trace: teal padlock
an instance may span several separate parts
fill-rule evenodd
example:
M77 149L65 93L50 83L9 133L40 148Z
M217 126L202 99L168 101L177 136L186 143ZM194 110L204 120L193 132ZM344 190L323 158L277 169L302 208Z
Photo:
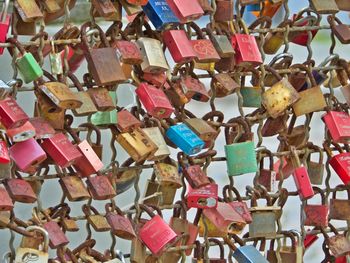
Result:
M93 114L89 117L89 122L97 126L104 126L113 124L117 124L117 111L118 110L114 109L110 111L99 111ZM109 94L112 98L115 105L116 105L117 99L116 91L109 91Z
M253 141L237 142L243 134L240 128L243 128L244 132L248 134L250 131L249 127L246 121L241 118L237 118L230 121L231 124L237 124L241 127L238 129L238 134L233 139L234 135L232 131L233 126L229 126L225 128L226 145L224 146L225 150L227 167L229 176L235 176L248 173L255 173L258 169L256 157L255 146Z
M243 107L261 108L261 95L262 91L261 87L257 86L252 86L254 87L242 87L240 90L243 100Z
M42 69L31 53L27 53L24 48L18 41L18 40L13 38L9 38L7 41L15 46L19 51L21 55L21 57L17 58L15 62L16 66L18 70L22 76L25 83L29 83L38 79L43 76L43 71Z

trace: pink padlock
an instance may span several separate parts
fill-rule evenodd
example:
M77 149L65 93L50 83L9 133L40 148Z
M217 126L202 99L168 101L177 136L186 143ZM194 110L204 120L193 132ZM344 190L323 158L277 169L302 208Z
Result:
M45 152L37 142L35 139L31 138L27 140L22 142L19 142L10 147L9 151L11 159L15 162L19 169L24 172L31 171L33 166L36 166L43 162L47 157L46 153Z
M27 121L30 120L28 116L17 103L14 99L10 98L6 98L6 99L0 101L0 120L3 125L6 129L15 128L21 126Z
M140 204L140 209L146 212L151 218L151 219L144 224L139 231L139 236L142 241L149 249L154 255L158 255L168 246L172 244L175 240L177 236L170 226L166 223L160 215L155 215L147 205Z
M9 151L7 145L5 141L1 140L0 141L0 164L6 164L10 163L11 160L10 159Z

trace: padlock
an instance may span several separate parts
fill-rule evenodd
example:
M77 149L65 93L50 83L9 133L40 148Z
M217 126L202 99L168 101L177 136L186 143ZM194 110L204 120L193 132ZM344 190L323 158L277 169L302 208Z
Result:
M255 193L252 194L250 213L251 211L252 221L249 225L249 237L272 237L276 235L276 223L277 213L280 213L281 208L276 206L272 206L271 200L269 196L267 195L264 196L267 202L267 206L257 206L257 198Z
M39 117L33 117L35 118L30 118L29 121L34 128L34 135L37 140L40 139L45 139L53 137L56 132L52 126L51 127L50 123L43 118ZM31 132L31 130L26 131L29 132ZM27 136L21 136L22 138Z
M333 15L338 12L339 12L339 9L335 1L336 0L327 1L327 2L319 0L311 0L310 3L311 6L317 13L322 14L333 14Z
M273 192L275 191L276 177L276 173L273 168L274 163L273 160L273 156L270 150L265 149L258 153L264 153L267 155L269 162L269 169L265 169L264 166L264 158L261 158L259 172L258 183L264 186L268 192Z
M87 140L96 154L100 160L102 160L103 146L101 143L101 132L97 127L90 123L83 123L78 126L80 127L86 128L88 129ZM95 142L92 142L91 138L92 132L95 132L96 138Z
M349 3L345 0L336 0L336 3L339 9L345 11L350 11L350 7Z
M350 42L350 30L346 25L341 22L339 18L330 15L330 16L327 17L327 19L331 27L332 31L342 44L349 44Z
M109 111L99 111L95 113L92 114L88 119L90 123L96 126L101 127L107 127L110 125L116 125L117 121L118 121L117 116L117 111L115 108ZM116 103L116 93L115 91L111 91L110 90L109 95L112 99L114 106Z
M211 82L211 88L209 92L209 96L213 96L214 92L212 91L215 90L215 97L219 98L227 96L235 92L238 88L239 86L228 73L218 73L213 76Z
M129 218L125 216L125 214L121 211L119 207L115 206L114 209L111 204L107 204L105 205L106 211L106 218L108 222L111 227L111 232L115 235L123 239L132 240L135 238L137 238L131 222Z
M34 112L34 117L40 117L44 119L46 121L56 130L63 130L64 128L64 122L65 110L57 111L58 108L53 105L48 101L40 94L36 94L37 98L38 98L36 102L35 101Z
M116 192L111 183L109 180L108 176L104 175L103 175L99 172L98 171L96 176L89 176L86 181L86 183L91 194L91 197L95 200L106 200L114 198L116 196Z
M62 176L59 180L59 182L61 186L64 193L68 199L68 200L72 202L79 201L87 200L87 199L91 198L91 197L84 183L81 178L75 175L70 175L68 176Z
M18 247L16 251L16 257L14 262L17 263L28 262L32 261L33 262L37 262L41 263L48 262L49 258L48 250L49 242L49 236L46 230L40 227L36 226L30 226L26 228L26 231L31 232L39 232L43 239L41 249L42 250L25 247Z
M29 119L28 115L24 112L22 108L17 104L16 100L15 100L11 98L7 98L3 100L0 100L0 121L1 123L6 129L17 128L25 124Z
M10 26L11 15L7 13L9 5L10 0L8 0L4 2L1 13L0 20L0 43L5 43L7 38L7 34ZM0 55L2 55L4 51L4 48L0 48Z
M320 24L321 18L320 14L317 13L313 10L309 8L305 8L301 10L300 9L299 13L294 15L292 19L292 26L298 27L309 26L317 26ZM300 31L292 33L291 32L288 36L289 41L298 45L306 46L308 42L309 41L311 42L316 35L318 31L317 29L315 30L311 30L311 39L309 40L309 36L308 31ZM303 17L304 12L305 13L309 14L305 17ZM315 16L311 15L315 13Z
M264 39L263 50L265 53L271 55L277 53L277 52L284 43L284 32L268 32L265 37ZM288 19L289 20L285 20L282 22L276 27L281 28L288 26L288 25L291 26L292 25L292 21Z
M163 162L158 162L153 165L154 172L157 179L161 185L167 185L174 188L181 188L182 184L181 179L178 172L178 167L172 164L167 163Z
M35 128L30 121L26 121L22 126L15 128L7 129L6 131L7 135L11 140L13 142L19 142L27 140L27 139L35 137L36 139L36 130Z
M139 231L139 236L143 243L151 250L152 254L157 255L161 253L167 246L171 245L175 240L177 236L175 232L171 229L169 225L165 223L165 222L160 215L156 215L152 212L148 206L140 204L140 208L148 214L152 218L144 224Z
M214 224L216 228L225 233L232 234L238 234L242 232L246 224L246 222L241 216L230 204L222 202L218 202L217 207L213 208L203 209L203 215Z
M146 258L146 248L144 244L138 238L134 238L132 241L131 245L130 258L130 262L133 263L141 263L145 262Z
M51 41L52 50L51 51L49 55L51 69L51 73L54 75L58 75L63 73L63 65L62 58L60 54L61 53L56 53L55 46L53 41Z
M147 4L143 6L142 5L142 9L145 14L150 20L156 29L159 30L165 29L168 26L174 24L178 24L179 20L178 19L170 8L167 1L165 0L149 0Z
M191 5L187 5L187 2L183 0L167 0L167 2L170 8L176 16L180 22L181 23L183 24L199 19L204 13L203 9L197 1L194 1Z
M140 127L135 129L128 132L121 133L117 132L116 136L116 140L132 158L135 162L139 162L147 159L154 155L158 148L154 142L146 135Z
M350 218L350 201L347 199L337 199L336 197L337 191L339 191L346 190L348 195L349 196L350 196L350 192L349 188L341 185L340 185L336 187L336 191L334 191L331 200L330 198L329 213L329 219L342 220L349 220Z
M11 159L13 160L19 169L20 170L24 172L32 170L32 167L38 166L41 163L47 158L46 154L39 144L38 144L36 140L32 138L22 142L18 142L14 144L14 145L10 147L9 151Z
M186 124L182 123L174 125L167 129L166 134L167 138L183 151L185 154L190 155L194 155L200 152L203 148L205 144Z
M214 263L226 263L227 261L225 258L225 253L224 247L220 240L213 238L209 238L207 242L214 243L219 247L219 258L214 258L210 257L207 262ZM199 242L200 241L196 241L196 247L194 252L194 256L192 259L192 263L201 262L205 262L203 261L204 255L204 247L201 246Z
M111 47L115 49L117 53L119 59L122 63L134 65L138 65L142 63L143 59L141 52L139 48L136 44L135 42L130 41L130 40L126 34L122 30L122 23L117 21L110 26L106 33L107 36L111 35L111 42L110 40ZM117 39L118 34L119 35L120 35L122 39Z
M93 78L98 86L106 85L110 85L120 83L126 79L122 70L114 49L110 47L105 35L101 28L95 24L94 27L98 30L102 43L102 47L96 48L90 48L87 39L87 35L86 35L88 27L92 28L92 23L88 22L82 25L81 30L81 39L83 44L82 48L84 51L88 64L88 68ZM108 60L100 59L104 57L108 57Z
M197 118L187 118L189 119L184 119L184 123L201 139L207 144L211 141L215 139L217 135L217 131L212 127L205 121L203 119Z
M11 198L5 188L1 187L0 188L0 211L9 211L13 210L14 206L13 202Z
M311 198L314 194L313 188L312 188L308 173L306 167L301 165L298 154L295 147L291 145L291 150L293 157L292 162L294 162L295 169L294 170L293 174L293 178L297 188L299 196L302 201Z
M49 238L49 245L51 249L56 249L66 245L70 242L61 228L56 221L53 221L50 216L46 213L44 213L45 216L47 220L47 222L43 223L43 228L48 232Z
M248 86L244 86L239 89L239 91L242 97L243 101L243 107L249 107L256 108L260 108L261 106L262 96L261 98L262 90L260 86L251 86L253 87Z
M348 143L350 139L350 130L348 124L350 120L350 116L346 112L334 111L329 111L323 115L322 118L323 121L326 125L333 142L338 143Z
M162 33L164 34L163 35L164 43L169 50L169 51L172 56L173 60L177 63L184 63L188 62L192 60L196 57L196 53L194 51L190 41L187 36L185 31L183 30L167 30Z
M46 82L41 85L40 84L38 90L43 93L46 98L47 98L58 107L64 109L75 109L80 108L83 102L79 100L75 93L70 90L66 84L58 82Z
M149 160L153 160L158 161L162 160L170 155L170 151L169 148L166 143L162 132L159 127L150 127L148 128L144 128L142 129L145 134L152 140L157 147L159 149L153 154L154 155L149 157Z
M207 34L212 42L220 57L223 58L228 58L234 55L236 53L235 52L228 38L225 34L223 34L219 27L213 29L211 24L207 24L206 28L204 30ZM216 32L216 34L213 33Z
M37 197L28 181L24 180L21 176L17 171L13 171L12 176L13 174L12 178L8 179L4 182L4 185L6 189L12 200L16 202L27 203L32 203L36 202L37 198Z
M230 205L245 221L249 225L252 221L252 217L246 202L243 201L241 195L240 195L238 190L234 187L229 185L225 185L223 188L223 193L224 201ZM235 195L237 200L233 201L232 191Z
M225 150L227 169L229 176L235 176L247 173L252 173L258 170L255 150L254 141L237 142L240 137L242 137L243 132L238 132L237 136L233 138L232 130L231 129L232 125L225 128L225 135L226 141ZM231 124L237 124L243 127L245 133L251 132L247 123L244 119L239 118L237 119L231 119Z
M307 114L314 112L321 111L327 106L326 103L325 99L321 90L320 86L317 85L315 80L309 69L305 66L299 65L300 67L304 67L308 75L311 82L311 88L309 88L305 90L299 92L299 95L300 99L292 106L294 113L297 117L302 115Z
M110 231L111 228L107 221L106 217L105 217L100 214L99 213L96 208L95 208L90 205L85 205L87 204L83 205L82 209L87 219L88 224L90 224L96 232L103 232Z
M141 122L141 121L137 119L134 115L127 110L123 109L125 110L118 111L117 115L118 123L116 124L119 131L124 132L128 132L137 128L140 128L142 123Z
M193 22L188 23L195 32L197 36L197 40L190 40L193 49L196 56L195 57L195 61L199 63L205 63L203 64L209 63L216 62L220 60L220 57L213 44L210 39L206 39L204 33L200 27L196 24Z
M43 76L43 71L42 69L31 53L27 53L21 44L17 40L13 38L10 38L6 41L14 45L18 49L21 54L22 55L18 58L17 58L15 62L16 66L21 74L25 83L29 83L38 79Z
M262 103L271 117L276 118L284 113L286 109L287 109L296 102L297 102L300 96L286 78L282 78L273 68L267 66L267 70L271 72L279 81L262 94Z
M208 208L216 208L218 203L218 185L214 183L213 183L197 188L193 188L189 185L187 186L188 190L186 198L187 202L187 207L190 208L194 207L195 208L207 209Z
M174 109L171 104L169 100L165 94L161 89L157 89L157 88L144 82L140 83L135 91L142 104L145 108L148 113L153 116L157 118L169 118L172 113L174 112Z
M307 161L307 167L310 180L311 183L317 185L322 185L324 172L323 155L323 149L315 145L311 145L313 144L309 145L308 146L309 149L314 150L319 153L319 157L318 162L312 161L311 158L311 154L309 154Z
M181 201L177 201L175 204L181 207L174 207L172 217L170 218L169 225L174 231L178 236L185 235L183 234L188 235L189 227L189 223L187 219L187 208L185 204ZM188 236L183 238L182 242L178 242L177 246L182 244L181 243L186 244L188 240Z
M140 37L137 41L138 46L139 46L144 59L142 63L141 62L141 67L143 72L152 73L158 73L168 71L169 67L163 52L160 41L156 39L145 37ZM163 3L166 0L162 0Z
M164 88L165 90L170 89L170 85L169 85L166 72L156 73L150 73L144 72L142 76L144 80L157 87L158 88Z
M321 196L322 204L307 204L304 206L305 218L304 224L307 226L311 226L326 227L328 226L328 217L329 207L327 203L326 205L326 198L323 191L319 188L317 187L313 187L313 189L315 193L319 193Z
M115 107L115 103L111 95L109 94L113 92L113 91L108 92L107 88L102 87L92 88L94 87L89 87L87 92L94 103L98 111L111 111L116 108ZM85 75L84 78L87 78L87 75Z
M82 155L79 150L75 147L63 133L57 133L57 134L50 138L44 140L41 145L45 152L53 159L56 164L62 167L66 167L70 166L78 159L82 157Z
M11 34L17 33L19 35L23 35L32 36L36 34L36 21L26 22L23 21L19 13L15 7L13 10L11 21Z
M329 223L329 226L334 234L336 235L329 237L329 236L324 230L324 228L320 228L325 238L325 241L329 249L332 253L335 258L340 257L345 255L349 253L350 251L350 242L343 232L341 235L333 225Z
M232 21L234 17L233 11L234 7L233 1L231 0L219 0L217 1L216 2L216 9L214 15L214 20L220 22L225 22Z
M231 36L231 43L234 48L235 52L235 61L236 65L241 66L246 66L255 67L262 64L262 60L261 56L256 40L254 36L250 35L248 29L243 20L239 20L243 30L243 33L236 33Z
M180 164L182 169L182 173L185 177L187 181L193 188L197 188L210 184L210 182L209 178L199 165L190 165L186 166L182 160L182 158L178 160Z
M279 252L282 262L301 263L303 262L303 248L301 242L300 233L295 231L287 231L289 232L281 231L284 235L283 244ZM291 245L287 247L286 240L288 236L291 240ZM297 237L294 237L296 233Z
M169 205L174 203L175 196L176 194L177 188L172 186L168 184L162 185L154 179L156 179L155 173L153 173L151 179L147 181L146 189L144 194L145 198L155 194L157 196L155 196L151 198L147 198L143 203L149 205ZM159 196L159 193L161 193L161 196Z
M25 1L27 0L18 0L14 1L14 6L16 9L21 18L24 22L31 22L37 19L40 19L44 17L43 14L40 9L36 2L33 0Z
M111 0L92 0L91 3L96 11L97 11L99 15L105 18L106 17L113 15L113 13L117 12L117 11L113 4Z
M51 14L60 11L61 7L60 6L56 0L44 0L43 3L43 5L46 11Z

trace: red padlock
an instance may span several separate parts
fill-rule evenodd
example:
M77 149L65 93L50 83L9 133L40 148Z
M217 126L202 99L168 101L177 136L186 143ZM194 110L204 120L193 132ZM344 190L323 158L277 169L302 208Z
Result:
M210 184L210 182L209 178L204 172L199 165L186 165L183 159L183 154L178 154L178 161L181 167L182 171L183 174L188 182L191 186L192 188L196 188L204 186Z
M98 173L98 175L96 176L89 176L87 179L86 183L93 199L96 200L105 200L114 198L116 195L116 193L108 177Z
M305 251L308 248L317 241L319 237L318 236L317 234L308 234L308 232L305 236L304 243Z
M128 132L137 128L140 128L142 123L132 114L128 111L126 110L122 110L117 112L117 119L118 121L116 125L120 132Z
M155 87L146 83L140 83L138 87L135 91L139 98L141 102L149 114L157 118L169 118L170 116L174 111L174 109L171 104L169 100L165 94L162 90Z
M216 184L212 183L199 188L193 188L189 185L187 186L188 190L187 197L186 195L187 204L188 208L200 208L204 209L209 208L213 208L217 207L218 199L218 185Z
M163 88L166 90L170 89L170 86L167 81L167 76L165 72L156 73L152 73L144 72L142 77L143 77L144 80L157 87L158 88Z
M85 56L83 51L80 47L78 43L77 45L73 47L69 45L67 45L68 52L67 53L67 59L69 67L69 71L73 73L76 72L76 71L84 61L85 60ZM60 52L62 61L64 61L64 58L66 53L66 49Z
M54 136L56 132L55 130L47 120L43 118L39 117L34 117L29 120L35 129L35 137L37 140L40 139L45 139L50 138Z
M169 51L172 56L173 60L177 63L184 63L189 62L195 58L196 54L193 49L190 41L187 36L185 31L183 30L166 30L163 34L163 39L165 44L169 50Z
M5 188L1 187L0 188L0 211L9 211L13 210L14 206L11 198Z
M284 180L288 178L289 176L293 174L294 170L294 167L290 159L288 159L284 157L282 157L282 158L276 161L273 166L273 169L276 174L276 179L277 181L281 180L281 176L279 172L279 169L281 161L282 159L282 168L283 178Z
M349 143L350 139L350 116L346 112L330 111L328 112L322 116L322 119L325 123L331 136L333 141L336 143Z
M168 246L173 242L174 242L177 236L175 232L171 228L163 219L160 215L155 215L147 205L140 204L140 209L146 212L151 218L151 219L144 224L139 231L139 236L142 241L149 249L154 255L158 255Z
M248 29L243 20L239 20L241 24L243 29L243 33L235 33L231 38L231 43L236 53L235 56L235 61L236 65L241 66L251 66L255 67L263 63L262 58L257 44L256 39L253 35L249 35Z
M32 187L29 182L26 181L21 178L14 178L6 180L4 184L9 194L13 201L21 202L22 203L32 203L36 202L37 198L36 194L34 192Z
M187 0L167 0L168 5L179 20L182 24L199 19L200 17L204 15L204 12L198 1L192 1L189 5Z
M9 151L6 143L4 140L0 140L0 164L9 164L11 160L10 159Z
M340 146L339 144L333 143L335 147L339 152L340 153L334 156L333 155L329 146L325 143L324 142L323 146L326 151L328 155L328 156L332 158L329 160L330 167L331 166L340 178L345 185L347 185L350 181L350 153L348 152L344 152Z
M69 242L68 238L66 236L60 227L57 222L53 221L49 221L43 224L43 228L48 232L49 238L49 242L50 248L55 249L67 245Z
M31 171L32 171L32 168L38 165L42 162L47 158L47 156L45 152L40 146L35 139L31 138L25 141L16 143L12 146L10 147L9 151L11 159L15 162L19 169L24 172Z
M28 116L17 103L14 99L10 98L6 98L6 99L0 101L0 120L3 125L6 129L15 128L22 126L25 122L29 120Z
M3 8L1 13L0 22L0 43L5 43L7 38L7 34L10 26L11 16L12 15L7 13L9 5L10 0L6 0L4 3ZM2 46L0 49L0 55L2 55L4 51L4 49Z
M6 133L10 139L14 142L19 142L24 141L30 138L33 138L36 134L35 128L34 127L29 120L23 124L23 125L16 128L7 129L6 132Z
M301 200L306 200L310 198L314 195L314 193L309 177L308 172L306 167L302 166L301 167L300 161L298 155L294 146L291 146L291 151L293 155L294 159L296 163L296 168L294 169L293 176L294 181L296 185L299 196Z
M50 138L44 140L44 141L41 145L47 154L53 159L56 164L62 167L67 167L72 165L75 161L83 155L80 152L69 140L63 133L57 133L57 134Z
M322 204L306 204L304 207L305 216L306 216L305 220L304 225L309 226L323 227L327 227L329 222L328 221L329 206L326 204L326 200L325 196L323 192L320 188L316 187L313 187L314 192L319 193L321 196L322 200Z

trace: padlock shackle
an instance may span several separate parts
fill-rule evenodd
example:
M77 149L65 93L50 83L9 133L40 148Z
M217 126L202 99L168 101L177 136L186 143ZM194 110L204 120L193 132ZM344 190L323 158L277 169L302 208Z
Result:
M38 226L30 226L26 228L27 233L28 232L32 232L37 231L41 233L44 238L43 243L42 251L47 252L48 252L49 246L49 235L47 231L43 228Z
M310 68L303 64L301 64L297 63L299 64L294 64L291 66L289 67L292 69L298 69L304 71L307 75L309 79L311 84L311 88L314 87L318 86L316 81L312 73L312 70Z
M234 201L231 198L232 192L234 193L238 202L242 202L242 198L238 190L233 186L229 185L225 185L223 188L222 193L223 191L223 197L225 202L229 202Z
M20 43L18 40L19 39L11 38L7 38L6 42L11 44L15 46L18 49L22 56L25 54L26 54L26 50L25 49ZM13 47L8 47L8 49L10 49Z
M287 66L283 68L289 68L292 63L293 57L294 56L290 53L280 53L273 57L273 58L269 64L268 65L268 66L273 67L276 63L285 65Z
M103 47L110 47L109 43L107 40L106 36L101 28L96 24L92 24L92 23L93 22L90 21L86 22L82 25L80 30L82 47L83 51L88 52L90 49L88 42L87 35L87 28L93 29L91 28L97 29L101 42L103 45Z
M323 150L322 148L310 142L310 143L307 144L307 147L310 149L315 151L319 153L319 164L323 164L323 159L324 155ZM311 154L313 153L309 153L309 154L308 158L311 159Z
M208 241L214 243L218 246L219 246L220 255L220 259L224 259L225 255L224 254L224 247L221 241L215 238L209 238Z
M88 142L91 142L91 135L92 131L94 131L96 135L96 145L100 146L101 144L101 132L99 128L98 130L98 127L91 123L83 123L78 126L79 127L81 127L88 128L88 132L87 139ZM79 136L79 133L76 134Z
M342 185L338 185L335 187L335 191L333 191L332 198L332 199L336 199L336 195L338 191L347 191L349 201L350 199L350 186L341 184Z
M226 144L228 145L232 144L236 142L241 138L243 133L241 131L238 126L238 132L238 133L235 138L231 138L233 137L233 132L231 131L230 130L235 127L237 127L237 125L234 124L237 124L243 127L245 133L249 133L250 131L248 123L241 117L236 117L231 119L226 123L229 125L225 126L224 133L225 131L225 133Z
M178 200L178 201L174 203L176 204L174 205L178 205L181 207L177 207L175 206L173 209L173 217L181 218L180 217L180 215L182 219L187 220L187 210L188 210L185 203L181 200Z
M96 215L100 215L100 214L96 208L91 205L84 204L82 207L82 210L85 215L88 216L92 215L91 212L92 212Z
M211 111L202 116L202 119L206 121L211 121L215 122L214 121L218 123L222 123L224 119L224 115L221 111L215 110L216 111ZM217 120L215 121L214 119L216 116ZM219 129L219 128L220 127L216 128ZM209 124L210 126L210 123ZM214 128L215 130L215 127Z
M338 79L340 82L342 86L346 86L348 84L348 80L350 80L350 69L349 69L347 61L343 59L338 59L337 63L337 67L338 66L342 67L343 71L344 69L348 77L348 79L344 79L342 75L343 74L337 74ZM338 69L337 71L339 71Z
M273 170L274 162L272 152L269 150L265 148L266 149L260 149L262 150L258 151L258 155L260 153L262 153L260 154L265 153L269 159L269 168L272 172ZM262 157L260 161L260 170L264 168L264 157Z
M2 23L6 22L6 19L9 5L10 1L11 0L5 0L1 13L2 14L1 17L1 21Z
M113 211L117 212L118 215L125 216L125 214L117 205L110 203L106 203L105 208L106 213L111 212L115 212Z
M264 65L266 71L270 72L274 77L276 77L277 80L280 81L282 80L282 76L272 67L268 65Z
M318 13L313 9L309 7L304 7L306 8L301 9L296 15L294 19L293 24L294 24L297 22L302 23L306 20L308 20L312 22L313 23L309 25L315 25L313 26L319 25L319 24L322 18L320 14ZM306 17L302 17L304 13L308 13L308 16ZM316 15L314 16L310 15L312 14ZM316 24L313 24L314 23Z
M314 186L312 188L314 192L320 194L321 198L321 203L322 205L326 205L327 200L325 194L323 190L318 187ZM309 200L306 200L306 205L308 201Z

